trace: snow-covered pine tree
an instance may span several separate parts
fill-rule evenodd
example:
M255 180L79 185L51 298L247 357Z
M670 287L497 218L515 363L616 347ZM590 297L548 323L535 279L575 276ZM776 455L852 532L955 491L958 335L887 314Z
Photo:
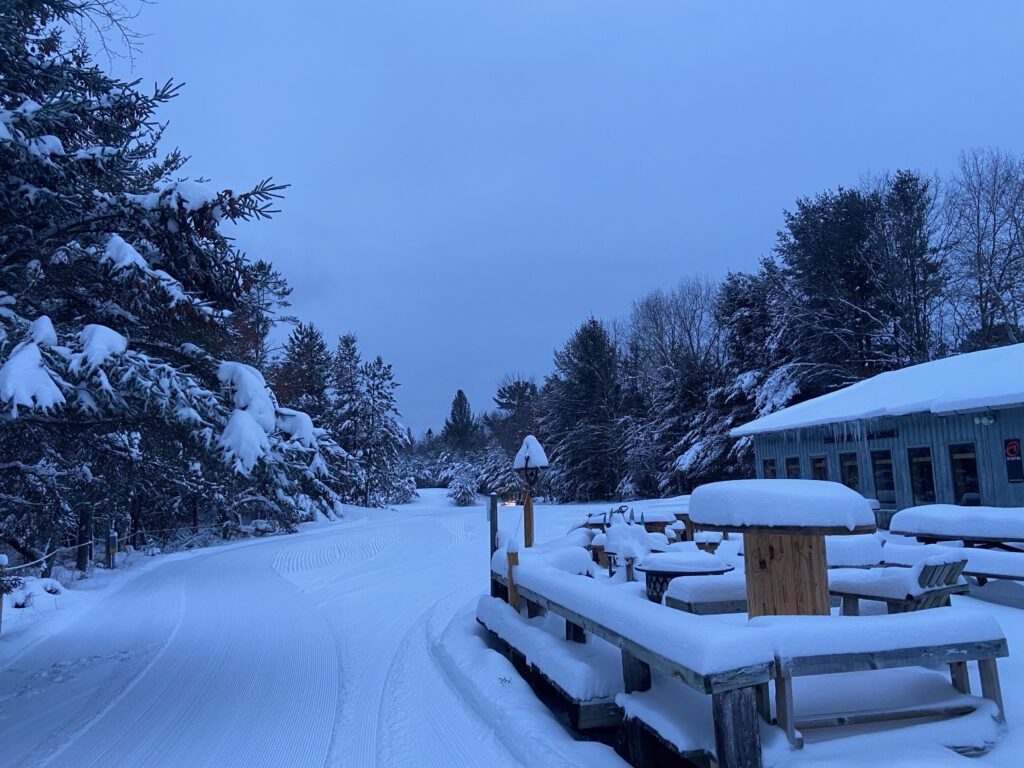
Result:
M458 506L471 506L477 501L477 491L480 481L476 469L467 462L460 462L454 468L454 473L450 482L447 496Z
M325 418L328 410L328 391L333 365L332 355L325 342L322 333L311 323L298 323L284 345L280 359L276 361L273 367L274 390L283 405L304 411L319 422Z
M92 66L83 45L66 43L62 36L108 6L64 0L11 0L0 14L0 361L0 473L5 512L0 524L4 540L27 556L90 534L89 516L100 513L128 526L150 527L154 514L192 523L194 501L201 499L204 521L245 511L290 522L332 503L324 455L334 449L301 413L279 412L258 371L222 360L233 349L229 315L241 307L246 260L219 231L220 222L267 218L280 188L267 180L248 192L218 191L178 176L184 161L177 151L159 158L157 109L178 90L170 82L148 95Z
M450 414L446 420L441 433L441 437L448 449L460 454L464 454L474 450L479 447L480 437L480 426L478 420L473 416L468 399L463 391L459 388L452 402Z
M513 499L518 497L522 482L513 468L513 459L506 450L497 440L492 438L488 443L479 463L479 484L482 490L487 493L496 493L504 499Z
M547 412L543 421L545 443L552 466L549 476L553 494L559 499L585 501L611 499L621 480L619 420L621 398L617 350L605 326L594 318L589 318L578 329L562 349L555 353L555 373L546 379Z
M356 410L355 418L357 422L356 431L361 437L363 480L363 503L367 506L385 506L407 496L409 475L402 474L400 454L405 444L405 430L397 420L399 414L396 403L395 390L398 385L394 380L391 364L385 364L378 355L374 360L364 363L361 368L361 400Z
M292 291L283 275L268 262L259 260L250 264L244 264L242 270L242 297L239 308L233 313L230 325L235 336L236 358L255 367L265 375L269 374L272 351L270 340L271 331L279 324L298 322L295 318L283 312L291 305L288 299Z

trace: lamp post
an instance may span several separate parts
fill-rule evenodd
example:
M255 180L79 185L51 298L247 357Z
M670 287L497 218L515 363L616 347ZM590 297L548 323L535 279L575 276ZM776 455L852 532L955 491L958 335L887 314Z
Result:
M542 470L548 468L548 461L545 453L538 440L532 435L528 435L524 440L520 449L515 458L514 468L523 480L525 485L524 502L524 547L532 547L534 539L534 526L532 492L532 487L537 481Z

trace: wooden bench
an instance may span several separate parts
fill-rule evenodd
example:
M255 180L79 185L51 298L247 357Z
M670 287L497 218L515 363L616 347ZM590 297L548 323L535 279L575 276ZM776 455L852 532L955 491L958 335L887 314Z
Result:
M549 611L566 619L566 640L583 643L591 633L620 649L624 693L650 690L652 668L705 694L710 695L714 721L717 764L722 768L758 768L762 765L757 694L761 687L765 688L773 673L774 661L765 661L711 673L701 672L646 645L637 638L643 635L643 628L633 621L632 609L641 614L681 624L679 614L660 615L665 609L646 600L637 599L628 616L618 616L614 606L604 600L611 595L607 588L582 577L573 586L583 602L603 602L601 613L608 618L602 620L589 616L531 587L533 582L543 583L543 579L530 578L521 566L516 572L516 590L526 606L528 615L540 615ZM640 723L632 723L626 730L635 737L629 739L630 761L635 765L647 765L650 761L644 751L649 739L640 738ZM492 578L508 585L505 575L492 571ZM618 631L609 621L630 627L632 631Z
M888 613L902 613L949 605L951 595L969 592L969 587L961 578L967 560L922 565L916 582L923 591L908 589L906 569L902 567L864 570L858 569L835 569L829 572L830 594L842 598L842 615L859 615L859 601L863 599L879 601L886 603ZM897 570L896 578L888 579L887 574Z
M948 664L953 687L962 694L971 694L966 662L978 662L983 697L996 703L999 723L1004 721L1004 713L996 659L1008 656L1007 643L994 621L987 617L989 626L979 627L972 639L961 639L955 642L900 648L885 647L885 637L880 637L877 649L845 653L835 651L830 638L822 637L823 652L817 653L777 653L775 666L776 680L776 711L778 723L793 746L802 747L801 729L879 722L897 719L964 714L973 708L943 706L896 710L882 709L799 719L794 716L792 681L795 677L876 670L915 666ZM858 617L855 622L883 622L894 619L903 624L903 616ZM829 631L841 637L842 628L829 626ZM960 635L970 635L971 627L960 627ZM949 621L957 621L956 616L948 616ZM814 629L808 624L808 632L814 633Z

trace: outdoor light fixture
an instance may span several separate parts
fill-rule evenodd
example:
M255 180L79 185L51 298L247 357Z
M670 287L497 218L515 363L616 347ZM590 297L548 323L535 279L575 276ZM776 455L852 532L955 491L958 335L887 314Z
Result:
M534 526L533 516L532 487L537 481L542 470L548 467L548 462L545 452L537 439L532 435L528 435L524 440L522 445L515 458L514 469L525 482L524 503L524 547L531 547L533 543Z

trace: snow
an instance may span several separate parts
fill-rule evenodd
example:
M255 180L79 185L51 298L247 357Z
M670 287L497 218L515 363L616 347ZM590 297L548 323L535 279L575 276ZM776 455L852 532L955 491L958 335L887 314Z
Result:
M149 271L149 265L141 255L137 252L135 248L118 235L112 234L106 246L100 261L110 262L117 271L133 266L145 271Z
M730 568L724 561L712 554L699 550L694 552L676 552L654 553L644 558L639 566L639 570L646 571L658 571L673 572L682 574L693 573L704 573L718 569L724 570Z
M605 551L610 554L614 554L621 557L627 557L644 558L650 553L653 542L645 528L638 524L614 524L607 527Z
M121 334L106 326L97 324L89 324L84 327L78 336L82 349L81 355L73 362L73 367L78 369L83 361L90 370L102 365L113 356L124 354L127 348L127 339Z
M544 451L538 440L533 435L529 435L524 438L523 443L516 455L514 461L514 469L518 470L526 468L527 466L532 467L543 468L548 466L548 460Z
M580 701L591 701L597 699L610 699L622 691L621 652L613 646L592 636L583 644L566 642L564 635L565 621L553 614L525 621L503 600L482 595L477 604L476 615L485 626L511 645L523 651L527 662L535 665L570 696Z
M1024 581L1024 552L1014 552L968 547L955 547L936 544L921 545L917 544L900 544L890 540L885 545L883 551L884 562L891 565L912 566L924 559L943 555L959 560L966 559L965 573L991 574Z
M919 581L923 568L930 565L940 565L950 562L960 562L961 556L940 555L922 558L911 567L864 568L835 568L828 571L829 587L833 590L882 597L900 598L920 595L930 588L920 586ZM961 575L956 584L966 584L965 580Z
M835 654L840 648L843 653L862 653L937 645L977 642L1004 639L1004 632L995 618L983 611L954 611L948 607L906 613L860 616L761 616L749 620L747 626L764 631L775 655L783 659L795 657Z
M795 428L922 412L944 414L984 409L993 409L1024 404L1024 343L949 357L881 374L836 391L775 412L732 430L730 434L736 437Z
M32 341L41 346L46 347L57 346L57 335L51 320L47 316L43 315L37 318L30 324L29 331L29 335Z
M270 447L268 434L249 410L235 410L231 415L218 442L237 472L248 475L260 459L268 454Z
M857 527L874 525L874 516L868 503L863 496L839 483L815 480L767 479L751 479L716 482L700 486L692 493L689 511L691 520L696 524L729 527L772 527L779 526L845 528L852 531Z
M23 342L15 346L10 356L0 369L0 401L11 404L11 416L17 416L19 406L49 410L64 403L65 399L44 365L41 353L37 344L33 342Z
M945 504L932 504L903 509L894 515L890 524L890 531L902 534L930 534L946 537L973 537L1024 541L1024 508L1018 507L1004 508L975 506L969 507Z
M246 412L254 422L260 426L265 433L270 433L275 428L277 421L276 408L272 394L260 372L251 366L239 362L222 361L218 369L218 377L221 383L231 388L235 408Z
M671 580L664 595L689 603L702 602L738 601L746 599L746 586L744 573L739 569L722 574L681 577Z
M608 745L576 740L497 651L489 647L474 611L485 590L489 531L484 507L455 508L441 491L425 489L414 503L394 511L345 507L345 522L305 524L299 534L233 542L221 547L135 560L141 564L109 572L99 569L58 596L41 591L27 609L15 609L6 595L0 646L0 688L4 765L290 765L535 766L626 766ZM967 630L994 619L1008 638L1011 656L998 661L1008 724L997 727L987 702L974 714L940 722L806 732L804 750L791 750L777 727L761 725L765 768L880 765L991 768L1018 765L1024 750L1024 688L1012 682L1024 676L1024 624L1020 608L977 599L986 596L1019 605L1024 590L1012 582L998 582L953 598L953 607L897 616L858 617L886 620L908 637L929 636L934 627L904 623L951 614ZM946 672L914 668L795 679L797 714L959 699ZM710 698L653 671L651 692L619 696L619 703L656 725L665 737L712 750ZM547 505L537 519L537 537L544 547L597 505ZM743 635L746 616L690 618L689 627ZM967 759L942 745L996 742L989 754ZM515 531L521 509L499 508L500 529ZM679 614L623 590L622 598L666 614ZM554 620L520 620L551 635L559 629ZM783 633L801 634L803 617L777 617L797 621ZM671 585L732 576L678 578ZM981 691L974 664L970 665L972 690ZM616 656L611 656L609 675L622 673ZM561 578L590 584L599 580L561 574ZM606 594L625 587L596 585ZM598 654L596 637L584 644ZM819 634L817 623L802 634Z
M596 579L566 574L535 559L520 563L515 572L516 583L563 605L572 606L574 610L663 657L670 659L704 676L750 665L769 663L773 658L768 648L759 637L736 631L735 627L715 619L671 610L642 599L632 592L598 583Z
M883 561L883 553L882 540L875 534L826 536L826 554L828 565L832 567L862 567L878 565Z
M277 407L276 412L276 423L278 429L289 436L291 440L295 441L307 448L312 448L317 445L316 436L312 420L306 413L287 408Z

